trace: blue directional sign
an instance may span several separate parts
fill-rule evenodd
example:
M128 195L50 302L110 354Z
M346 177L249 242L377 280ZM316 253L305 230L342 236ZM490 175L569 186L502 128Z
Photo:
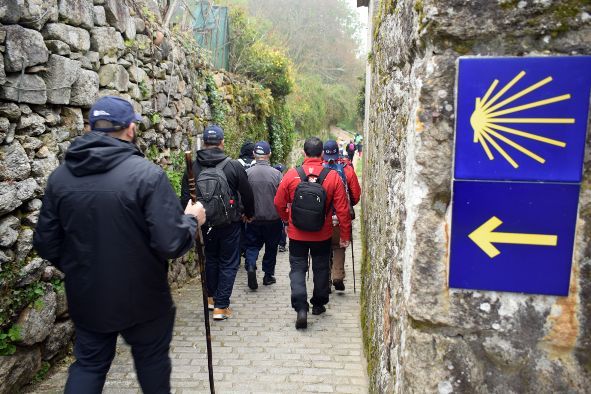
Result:
M591 85L591 56L574 57L502 58L461 58L458 63L456 123L449 279L449 287L555 295L568 295L574 245L574 237L587 131Z
M457 115L454 178L461 179L581 182L586 132L588 121L591 81L591 56L574 57L498 58L460 58L457 86Z
M568 295L580 185L574 184L556 184L492 182L454 181L451 243L449 285L456 288L519 292L554 295Z

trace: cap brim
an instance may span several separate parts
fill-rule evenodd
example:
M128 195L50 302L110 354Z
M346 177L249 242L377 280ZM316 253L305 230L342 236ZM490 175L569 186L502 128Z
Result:
M339 158L339 154L327 154L325 152L323 156L325 160L337 160Z

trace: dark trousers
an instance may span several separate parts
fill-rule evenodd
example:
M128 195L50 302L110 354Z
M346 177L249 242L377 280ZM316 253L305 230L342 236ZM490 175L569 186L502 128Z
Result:
M289 249L290 267L291 299L292 307L297 311L304 309L308 311L309 305L307 301L306 274L308 267L308 255L311 254L314 287L313 296L310 301L313 306L321 306L327 304L329 300L329 265L331 250L331 239L319 242L311 241L299 241L290 239Z
M276 262L277 251L283 229L283 222L280 220L265 222L253 222L248 225L246 232L246 253L245 264L247 269L252 269L256 268L256 263L260 250L264 244L265 250L262 261L262 268L266 275L274 275Z
M279 246L281 246L285 247L287 244L287 236L285 226L282 221L282 227L281 236L279 244Z
M147 394L151 393L158 394L170 393L171 361L169 355L169 349L172 336L176 309L172 308L169 313L151 321L145 322L119 332L106 333L98 333L76 326L76 336L74 350L76 361L70 366L68 379L65 388L65 394L83 393L88 394L98 394L102 392L106 377L115 354L117 338L119 333L131 347L137 377L143 392Z
M236 222L229 225L217 228L213 228L205 234L204 239L208 296L214 297L215 303L215 308L227 308L230 304L230 299L232 292L234 283L240 262L240 240L241 228L240 223Z
M246 250L246 234L247 224L243 222L240 223L241 228L240 239L240 254L242 255Z

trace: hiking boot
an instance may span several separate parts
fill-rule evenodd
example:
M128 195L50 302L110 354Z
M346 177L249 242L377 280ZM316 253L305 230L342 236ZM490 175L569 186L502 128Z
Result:
M228 308L215 308L213 311L213 319L216 320L223 320L227 319L231 317L233 313L231 307L226 307Z
M263 285L269 285L277 283L275 277L271 275L265 274L264 278L263 279Z
M295 325L296 329L302 329L307 328L307 310L303 309L297 312L297 316Z
M251 290L255 290L259 287L258 286L256 275L256 271L254 269L250 269L247 271L248 281L248 286Z
M214 301L213 297L208 297L208 308L210 311L214 310Z
M343 281L341 280L333 280L333 284L335 288L335 290L343 291L345 290L345 286Z
M286 246L284 246L280 245L278 248L278 252L282 252L282 253L287 251L287 250Z
M313 306L312 310L312 314L315 315L319 315L325 312L326 312L326 310L325 306L321 305L317 306Z

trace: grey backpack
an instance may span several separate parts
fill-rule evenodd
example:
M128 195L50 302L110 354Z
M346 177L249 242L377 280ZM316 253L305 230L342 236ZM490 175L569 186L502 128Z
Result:
M226 176L223 170L231 160L228 156L214 167L201 167L196 179L196 194L197 200L201 202L205 208L207 217L206 226L211 227L217 227L226 225L238 220L239 218L238 202L229 186Z

